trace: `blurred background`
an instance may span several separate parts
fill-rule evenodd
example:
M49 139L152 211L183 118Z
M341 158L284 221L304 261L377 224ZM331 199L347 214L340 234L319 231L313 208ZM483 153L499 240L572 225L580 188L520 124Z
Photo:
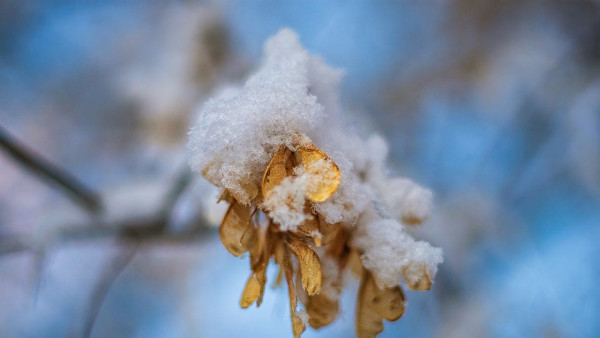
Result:
M367 133L380 132L390 141L390 172L411 178L435 191L436 216L417 230L417 236L444 248L445 260L430 292L407 291L408 307L404 318L386 325L382 337L600 337L600 136L600 3L593 1L343 1L238 1L120 1L0 0L0 125L3 133L57 166L88 188L88 203L18 163L5 151L0 151L0 337L279 337L292 336L285 288L268 289L262 307L240 310L239 297L250 271L247 260L232 257L219 242L216 225L224 213L213 187L186 172L185 136L195 108L219 86L242 81L258 63L264 40L284 26L296 30L306 49L347 72L340 99ZM303 337L353 337L356 282L349 279L343 294L341 316L330 326L317 331L309 328ZM96 196L101 196L104 212L93 211Z

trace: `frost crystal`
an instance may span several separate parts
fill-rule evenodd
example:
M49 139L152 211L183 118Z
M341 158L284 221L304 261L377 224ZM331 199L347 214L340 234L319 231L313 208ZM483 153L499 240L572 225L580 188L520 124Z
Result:
M429 216L432 206L432 193L408 179L388 176L386 170L387 145L384 139L375 135L364 141L348 123L338 103L338 93L342 72L329 67L320 58L308 54L299 43L296 34L285 28L265 43L263 60L258 70L240 88L227 88L204 104L199 110L197 120L189 134L190 163L193 169L223 190L222 199L231 204L220 229L222 241L228 250L237 256L249 250L253 273L248 281L241 303L243 307L262 300L268 262L272 257L279 266L288 286L294 336L299 336L308 324L316 328L332 323L337 314L343 271L355 262L353 269L361 274L357 328L359 336L370 336L382 331L381 320L397 320L404 311L404 295L399 286L402 282L414 290L428 290L442 260L442 250L410 237L406 227L423 223ZM298 299L304 304L305 312L296 308Z

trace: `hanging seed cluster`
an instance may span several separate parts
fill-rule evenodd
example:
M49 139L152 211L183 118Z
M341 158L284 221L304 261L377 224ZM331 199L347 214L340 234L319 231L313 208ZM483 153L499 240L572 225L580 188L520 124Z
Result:
M260 194L248 205L241 204L226 189L221 198L230 204L219 229L221 241L228 251L237 257L249 251L251 272L241 297L240 304L244 309L256 302L257 306L261 304L267 280L266 275L269 260L273 259L279 267L276 285L285 279L289 295L291 318L294 337L299 337L304 330L306 323L314 328L320 328L333 322L339 311L339 299L332 299L320 293L322 284L329 283L341 287L344 270L353 263L353 271L361 277L356 316L356 329L359 337L373 337L383 330L382 320L395 321L403 315L405 308L405 296L400 286L390 287L379 287L371 273L360 264L360 253L351 247L349 241L351 234L343 224L328 224L310 206L310 202L324 202L335 193L342 179L339 168L329 157L315 146L311 145L299 146L295 152L282 145L274 154L264 173ZM268 211L263 203L283 181L297 179L296 171L307 174L306 205L305 210L307 220L294 230L281 231L279 225L268 217ZM337 275L326 277L334 280L325 281L319 252L337 264ZM409 287L419 290L429 289L432 281L426 273ZM305 313L298 310L298 298L303 298Z
M406 178L389 176L386 168L387 142L375 134L365 140L345 121L346 115L338 103L338 92L343 73L328 66L319 58L310 54L299 44L297 34L285 28L265 43L264 58L258 70L240 87L225 88L203 104L189 135L190 163L193 169L223 191L220 200L230 204L219 229L221 241L232 255L249 255L251 271L241 296L240 305L245 308L255 303L260 306L264 295L269 262L275 262L279 270L274 284L286 283L288 289L293 333L296 338L309 326L319 328L332 323L339 314L341 292L345 278L352 274L360 279L356 316L356 331L359 337L373 337L383 330L383 320L396 321L404 313L405 299L401 284L415 290L428 290L443 258L441 249L433 247L427 242L415 240L407 230L429 218L433 193Z

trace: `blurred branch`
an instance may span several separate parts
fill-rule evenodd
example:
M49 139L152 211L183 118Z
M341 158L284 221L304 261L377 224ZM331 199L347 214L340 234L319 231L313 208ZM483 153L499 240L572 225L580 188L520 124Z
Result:
M106 268L105 272L101 275L102 277L97 284L92 295L88 317L84 325L83 337L90 337L97 317L106 297L112 286L134 257L137 250L137 246L134 246L130 252L118 254Z
M4 149L14 160L31 171L38 176L61 187L64 191L68 192L69 196L75 201L86 208L90 212L95 213L101 209L101 201L99 195L86 186L65 170L53 164L38 154L29 149L22 143L17 140L2 127L0 125L0 147Z
M186 231L178 232L171 232L167 226L172 209L190 183L192 175L186 166L174 180L173 184L164 196L161 206L158 211L150 210L149 215L141 216L126 217L117 221L110 219L99 217L94 218L91 224L67 226L61 227L49 236L45 237L41 247L39 242L25 237L4 236L0 241L0 255L28 251L37 253L46 251L48 246L58 243L62 244L72 242L90 241L111 238L126 242L145 243L154 241L159 242L169 242L176 243L189 242L197 239L207 232L208 227L199 220L195 220L196 224Z

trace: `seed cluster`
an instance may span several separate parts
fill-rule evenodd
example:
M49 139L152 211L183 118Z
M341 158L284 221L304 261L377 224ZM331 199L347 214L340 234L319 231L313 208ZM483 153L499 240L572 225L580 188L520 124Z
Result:
M361 252L352 246L352 226L340 223L330 225L312 207L312 203L324 202L335 193L342 179L340 169L328 156L311 143L297 145L293 151L283 144L275 152L264 172L260 192L255 193L251 203L244 205L225 189L220 199L230 204L220 227L220 238L229 252L236 256L249 252L252 273L247 282L240 301L241 307L246 308L255 302L259 306L262 300L267 279L266 272L271 257L279 267L276 285L285 278L288 289L293 333L296 338L305 330L307 324L314 328L320 328L333 322L339 312L339 297L343 272L348 268L361 278L356 316L356 329L359 337L373 337L383 330L382 320L395 321L403 315L405 307L405 296L400 286L390 287L382 286L368 269L363 267L360 258ZM288 212L300 212L305 220L299 226L284 228L270 216L278 208L284 208ZM299 207L293 200L294 196L277 196L279 188L286 184L296 183L302 184L304 193L301 210L292 210ZM421 290L430 288L431 280L424 272L419 279L408 287ZM323 264L332 264L334 273L323 273ZM305 310L297 310L300 300ZM330 289L326 292L321 292L324 284Z

